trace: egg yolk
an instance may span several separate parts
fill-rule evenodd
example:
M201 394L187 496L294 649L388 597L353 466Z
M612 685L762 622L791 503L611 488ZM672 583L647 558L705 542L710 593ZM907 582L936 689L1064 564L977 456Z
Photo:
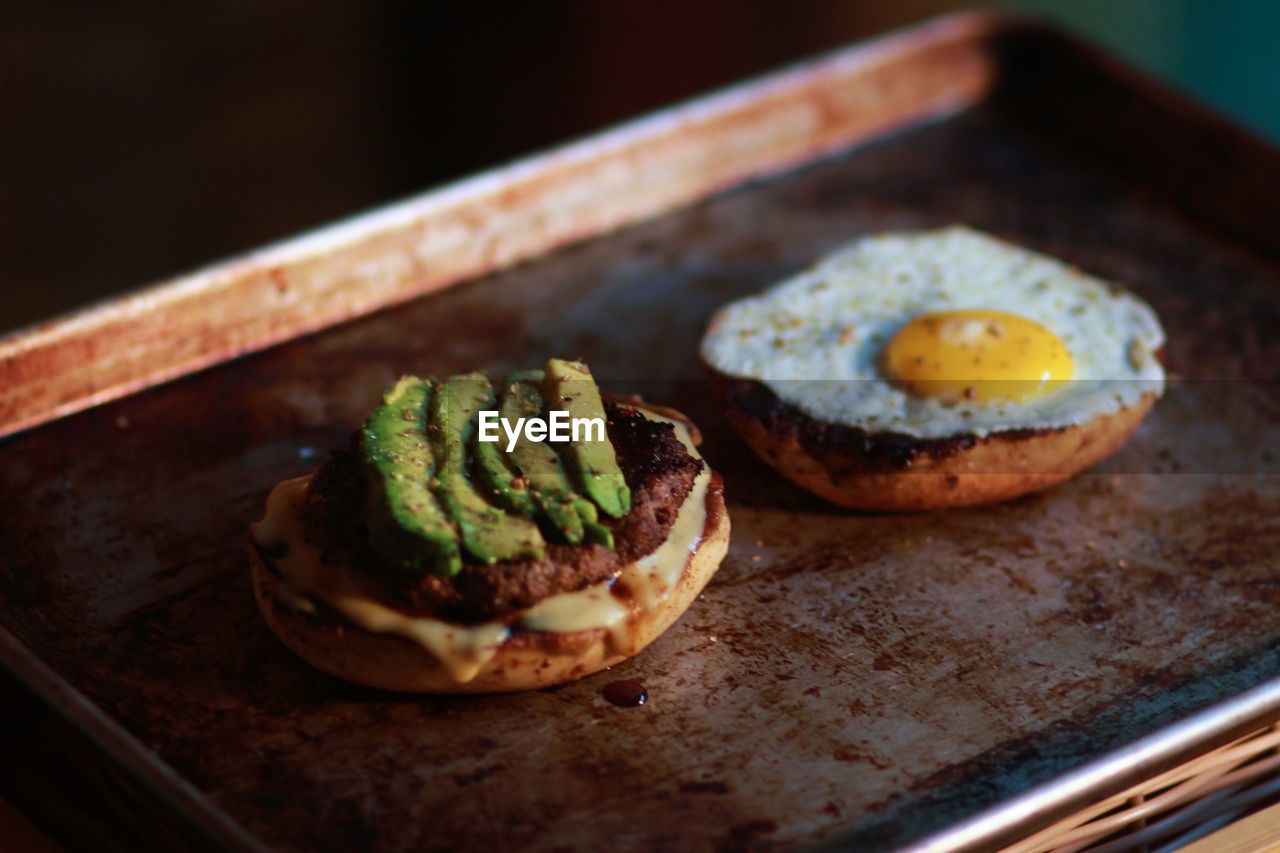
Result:
M938 399L945 403L1006 401L1025 402L1047 395L1074 376L1074 362L1068 349L1057 335L1038 323L1018 315L993 310L960 310L925 314L906 323L887 344L883 356L883 368L891 380L911 394Z

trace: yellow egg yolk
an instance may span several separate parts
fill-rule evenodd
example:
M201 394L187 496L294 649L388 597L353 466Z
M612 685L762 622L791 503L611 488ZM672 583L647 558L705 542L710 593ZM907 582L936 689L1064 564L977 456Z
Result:
M993 310L960 310L924 314L903 325L884 349L882 366L889 378L909 393L950 403L1007 401L1026 402L1050 393L1075 375L1073 358L1061 339L1049 329L1022 316Z

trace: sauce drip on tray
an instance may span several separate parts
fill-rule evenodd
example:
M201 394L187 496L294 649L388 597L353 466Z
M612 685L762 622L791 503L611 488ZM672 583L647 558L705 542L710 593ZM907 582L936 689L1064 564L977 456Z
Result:
M633 680L618 680L605 685L602 691L604 698L613 705L620 707L635 707L643 705L647 702L648 698L647 690L641 682Z

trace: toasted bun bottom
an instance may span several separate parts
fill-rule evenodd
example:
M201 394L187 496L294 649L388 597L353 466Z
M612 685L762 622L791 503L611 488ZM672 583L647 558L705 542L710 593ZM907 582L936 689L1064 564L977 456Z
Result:
M877 511L917 511L996 502L1046 488L1067 479L1113 454L1133 433L1154 404L1154 394L1144 395L1135 406L1064 429L1038 433L1014 432L996 433L936 456L921 452L904 468L868 456L854 443L829 442L820 446L802 442L796 430L772 431L754 414L727 402L728 419L753 450L775 470L805 489L841 507Z
M372 687L407 692L436 693L507 692L534 689L572 680L618 663L638 653L676 621L707 584L727 552L730 526L721 488L713 481L706 494L707 518L702 540L691 556L676 588L653 608L633 611L622 648L616 647L608 631L602 628L565 633L514 632L470 681L458 683L436 657L416 643L396 635L375 633L359 627L330 610L317 617L282 606L277 597L280 581L255 548L249 546L252 582L259 609L272 630L290 649L317 668L336 677Z

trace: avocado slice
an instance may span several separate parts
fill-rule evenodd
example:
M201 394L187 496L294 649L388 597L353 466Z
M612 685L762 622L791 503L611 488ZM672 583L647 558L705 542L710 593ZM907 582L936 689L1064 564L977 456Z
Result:
M436 464L426 433L428 405L433 392L430 381L405 375L384 396L382 405L373 411L360 431L358 443L369 485L368 522L374 549L390 564L415 573L454 574L462 568L456 532L429 487Z
M577 544L584 539L613 548L612 530L599 523L595 505L575 492L559 456L550 444L530 441L521 433L511 454L512 461L522 476L542 519L570 544ZM509 423L515 424L520 418L541 417L545 413L541 388L544 378L543 370L512 372L503 381L500 416Z
M609 549L614 548L614 542L612 530L599 522L595 504L585 498L579 496L574 499L574 506L583 522L584 534L586 541L599 544Z
M482 442L477 439L473 448L476 478L483 486L491 499L505 509L528 518L533 517L537 512L537 508L524 480L512 466L502 448L500 442Z
M541 558L545 551L545 543L537 526L530 519L510 514L488 503L468 477L468 459L476 443L477 422L479 410L494 407L494 395L488 380L481 372L450 377L431 401L429 434L433 448L440 461L433 488L438 499L457 526L463 548L475 559L488 563L521 558Z
M563 450L564 461L580 492L590 498L606 515L616 518L626 515L630 510L630 490L618 465L614 449L606 434L605 441L586 441L567 444ZM570 418L597 418L606 420L600 393L586 364L551 358L546 367L544 385L548 406L562 408L568 412Z

